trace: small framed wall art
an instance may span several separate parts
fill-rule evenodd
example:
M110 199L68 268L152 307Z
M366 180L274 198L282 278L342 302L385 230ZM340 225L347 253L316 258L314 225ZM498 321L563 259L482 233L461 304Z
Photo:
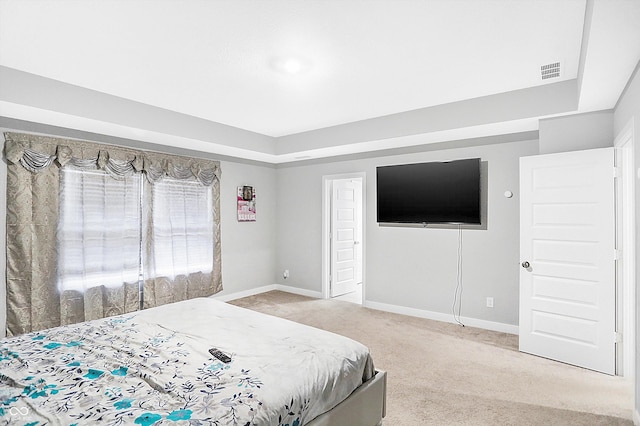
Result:
M255 187L245 185L237 187L237 220L240 222L252 222L256 221L256 198Z

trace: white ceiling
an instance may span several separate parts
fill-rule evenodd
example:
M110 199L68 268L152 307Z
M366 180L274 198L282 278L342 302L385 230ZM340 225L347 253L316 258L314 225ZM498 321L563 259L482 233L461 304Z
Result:
M220 0L216 1L142 0L29 0L0 0L0 65L13 76L46 76L50 98L60 82L86 89L84 111L75 111L62 100L22 100L14 85L5 84L0 90L16 92L3 98L0 92L0 115L93 131L98 126L101 132L164 144L179 144L196 149L273 162L291 161L304 156L321 156L454 139L537 129L538 117L613 108L640 57L640 1L634 0L341 0ZM501 117L499 111L486 119L404 130L400 121L392 123L397 129L381 138L374 136L350 137L368 127L389 123L384 116L418 110L422 120L436 119L439 107L457 102L461 107L497 94L514 93L514 103L520 90L576 80L575 105L561 111L553 110ZM248 131L244 142L200 136L177 124L171 129L147 121L117 120L97 111L107 95L197 118L202 126L218 123ZM561 62L561 77L542 81L539 66L554 62ZM301 71L293 76L279 68L279 64L291 58L298 60ZM249 131L265 136L256 140ZM327 134L327 141L312 141Z

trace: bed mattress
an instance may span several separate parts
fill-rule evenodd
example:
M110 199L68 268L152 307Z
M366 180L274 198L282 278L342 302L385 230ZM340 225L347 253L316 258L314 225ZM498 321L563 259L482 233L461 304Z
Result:
M0 346L0 419L11 424L88 424L99 423L109 425L128 424L279 425L300 426L334 407L375 374L369 351L365 346L343 336L241 308L208 298L199 298L111 318L55 328L2 340ZM231 362L223 363L208 352L214 347L231 357Z

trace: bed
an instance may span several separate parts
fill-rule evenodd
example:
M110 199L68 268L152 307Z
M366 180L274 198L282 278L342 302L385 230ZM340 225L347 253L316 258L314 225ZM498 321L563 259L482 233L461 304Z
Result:
M323 426L328 425L374 426L381 423L385 413L386 373L375 370L368 349L360 343L332 333L231 305L209 298L198 298L119 316L41 331L2 340L0 348L0 418L8 424L125 424L158 425L162 424ZM224 363L208 351L215 348L232 359Z

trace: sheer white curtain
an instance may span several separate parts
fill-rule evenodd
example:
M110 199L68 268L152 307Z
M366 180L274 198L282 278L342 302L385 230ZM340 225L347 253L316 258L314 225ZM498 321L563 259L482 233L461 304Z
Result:
M166 177L152 185L152 213L151 217L153 238L151 242L152 254L150 269L146 275L150 277L165 277L172 280L177 277L197 273L209 274L213 271L214 255L214 217L211 186L205 186L195 180L180 180Z
M60 195L58 231L58 285L61 292L72 290L83 292L93 287L104 286L108 288L117 288L126 283L136 283L139 278L141 259L141 174L135 174L119 179L115 179L102 170L75 169L71 167L66 167L60 170Z

